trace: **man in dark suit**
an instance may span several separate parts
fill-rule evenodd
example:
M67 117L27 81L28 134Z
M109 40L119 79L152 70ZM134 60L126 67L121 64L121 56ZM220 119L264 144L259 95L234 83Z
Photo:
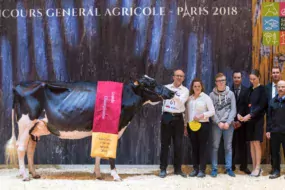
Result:
M277 84L281 79L281 68L278 66L274 66L272 69L272 82L266 85L265 89L266 89L267 96L268 100L268 105L270 105L271 100L278 94L277 85ZM273 172L273 167L272 152L270 148L271 162L272 169L270 173L271 175ZM267 122L269 118L268 117L268 109L267 111L266 118ZM271 144L271 139L269 139L269 140ZM279 150L279 154L280 156L280 152Z
M272 159L273 161L273 172L269 177L270 179L274 179L280 177L281 168L280 167L280 145L281 143L284 150L285 146L285 117L284 119L285 111L285 81L280 80L278 83L278 95L275 96L271 101L268 110L268 118L267 123L266 134L267 138L271 140Z
M251 173L247 167L247 151L246 134L246 130L245 126L242 122L238 121L237 116L236 116L234 120L233 125L235 130L234 133L232 146L233 154L233 161L232 170L234 171L235 169L234 158L236 154L235 146L237 145L238 152L240 156L240 163L241 163L240 167L240 171L242 171L246 173L246 174L250 174ZM246 115L247 101L249 93L249 92L248 88L247 88L241 84L242 82L242 73L239 71L234 71L233 76L233 84L231 90L234 92L236 99L237 114L244 115Z

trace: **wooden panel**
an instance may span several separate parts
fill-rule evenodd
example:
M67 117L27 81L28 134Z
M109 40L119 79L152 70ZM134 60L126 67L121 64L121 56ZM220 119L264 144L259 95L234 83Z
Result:
M252 16L253 20L252 25L252 31L253 35L252 42L252 64L253 68L260 70L261 76L261 83L265 85L271 82L271 73L272 69L271 69L274 64L278 65L278 62L274 61L278 57L285 55L285 46L263 46L262 41L262 23L261 8L263 2L283 2L285 1L263 0L252 0ZM264 134L264 143L262 143L262 153L263 163L270 163L270 156L269 143ZM285 72L283 63L279 62L280 65L282 65L282 78L285 79ZM284 164L284 160L282 158L283 162Z

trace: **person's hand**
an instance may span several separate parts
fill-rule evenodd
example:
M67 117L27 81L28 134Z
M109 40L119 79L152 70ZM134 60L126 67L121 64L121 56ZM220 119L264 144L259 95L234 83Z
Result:
M235 121L233 121L233 126L235 130L236 128L236 126L237 122Z
M198 117L199 119L203 119L204 118L204 114L199 114Z
M268 140L269 139L271 138L270 132L266 132L266 136Z
M242 122L244 118L239 114L237 116L238 120Z
M237 121L233 121L233 125L234 129L237 129L238 128L237 125L238 122Z
M241 123L237 121L236 124L236 129L240 127L241 127Z
M220 122L218 125L218 126L220 129L224 129L224 123Z
M199 119L196 114L193 119L196 121L199 121Z
M197 114L196 116L195 114L194 120L197 121L198 121L204 118L204 114Z
M188 136L187 127L188 126L184 126L184 136Z
M249 114L247 115L243 118L243 122L246 122L250 120L251 119L251 115Z
M225 130L229 129L229 125L230 126L228 123L224 123L224 128Z

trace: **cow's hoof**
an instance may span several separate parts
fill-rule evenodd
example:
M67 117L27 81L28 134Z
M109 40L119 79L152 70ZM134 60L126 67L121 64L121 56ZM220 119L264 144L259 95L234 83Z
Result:
M115 170L111 170L111 176L113 177L114 181L122 181L116 170L114 169Z
M38 174L36 174L32 176L33 178L34 179L38 179L42 177Z
M102 180L105 179L101 176L95 178L98 180Z
M30 181L30 178L29 177L25 177L24 179L23 177L23 181Z
M23 176L24 175L20 174L15 177L19 179L23 178Z
M122 180L121 178L117 178L115 179L114 180L114 181L119 182L123 181Z
M96 176L96 172L93 172L93 176L94 175L96 179L101 180L103 180L103 176L102 178L101 174L97 174Z

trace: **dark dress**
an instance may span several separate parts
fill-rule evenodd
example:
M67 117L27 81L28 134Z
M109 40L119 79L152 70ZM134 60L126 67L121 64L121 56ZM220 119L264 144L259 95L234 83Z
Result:
M254 89L251 86L248 99L248 103L247 114L249 113L251 115L251 119L246 123L246 127L247 141L258 141L262 142L263 141L264 127L264 118L267 107L267 98L265 88L262 84Z

